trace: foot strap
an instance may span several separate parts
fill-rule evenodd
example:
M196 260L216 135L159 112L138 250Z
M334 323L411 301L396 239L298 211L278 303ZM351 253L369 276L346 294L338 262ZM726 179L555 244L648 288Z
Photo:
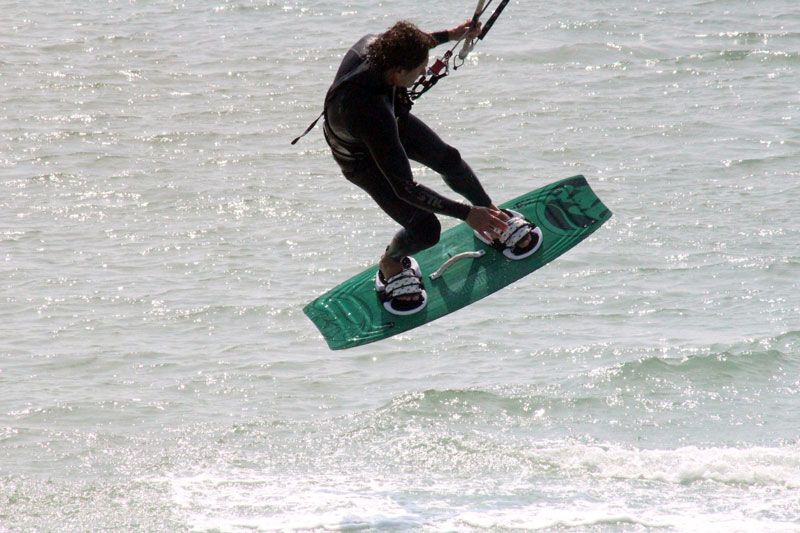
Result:
M413 258L403 258L404 270L386 280L379 270L376 274L376 288L386 310L397 315L410 315L423 309L427 303L427 295L421 277L421 272L417 263ZM398 297L418 295L418 298L404 299Z
M507 212L512 217L506 221L507 228L498 238L499 242L506 248L514 248L520 240L521 240L531 232L535 227L521 216L517 216Z
M423 288L421 279L417 275L412 269L405 269L400 273L388 279L384 290L386 295L390 299L397 296L417 294L421 293Z
M496 239L490 241L481 234L475 231L475 236L481 241L497 250L509 259L516 260L527 258L537 251L541 246L543 234L541 229L534 224L524 218L522 214L508 209L503 210L510 218L506 221L507 229ZM529 235L531 241L524 247L519 246L519 242Z

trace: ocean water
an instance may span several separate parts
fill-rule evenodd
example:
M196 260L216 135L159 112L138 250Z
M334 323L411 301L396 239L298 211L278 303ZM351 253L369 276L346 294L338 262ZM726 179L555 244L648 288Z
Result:
M452 26L471 15L472 3L273 0L64 2L0 3L0 531L250 531L328 529L379 531L800 531L800 77L800 6L793 0L716 0L513 2L465 64L416 103L414 111L461 151L498 203L560 178L583 173L615 216L591 238L535 274L466 309L395 338L360 348L332 353L301 310L309 300L372 264L397 227L360 191L341 178L318 129L294 146L288 144L316 115L342 54L356 39L405 17L432 31ZM414 167L418 179L444 193L448 189L432 171Z

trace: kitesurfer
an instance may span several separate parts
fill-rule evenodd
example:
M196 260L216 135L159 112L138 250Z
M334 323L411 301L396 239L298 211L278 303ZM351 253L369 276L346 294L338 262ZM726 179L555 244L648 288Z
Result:
M381 209L402 226L391 241L379 263L376 285L390 311L400 314L410 314L424 307L426 297L419 269L411 255L437 244L442 227L435 214L450 216L463 220L478 233L491 241L508 232L510 216L496 207L459 151L442 140L434 131L412 113L407 89L425 72L431 48L449 41L478 35L481 26L468 21L447 31L426 33L410 22L399 21L383 34L364 36L346 53L326 97L324 109L324 133L334 158L347 179L368 193ZM409 159L416 161L441 174L447 186L468 200L469 204L452 200L415 181ZM521 250L533 245L533 238L526 232L518 232L510 245Z

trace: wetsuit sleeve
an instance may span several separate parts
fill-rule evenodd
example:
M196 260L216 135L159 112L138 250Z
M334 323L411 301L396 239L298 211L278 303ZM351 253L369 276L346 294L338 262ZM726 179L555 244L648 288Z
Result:
M446 30L441 31L430 33L431 37L435 40L437 46L449 42L449 32Z
M369 101L361 100L361 105L357 112L348 117L349 131L366 145L370 154L398 197L409 204L424 210L466 220L472 207L449 199L414 181L409 160L400 140L396 120L391 110L377 97L371 97ZM353 109L357 106L347 106Z

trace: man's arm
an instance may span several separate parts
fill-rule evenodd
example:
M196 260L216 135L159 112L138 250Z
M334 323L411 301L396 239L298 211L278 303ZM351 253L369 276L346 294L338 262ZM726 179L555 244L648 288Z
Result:
M480 34L481 28L481 24L479 21L475 27L476 28L471 29L472 19L467 19L464 23L451 29L434 32L430 34L435 43L431 48L446 43L453 40L458 40L467 37L475 37Z
M435 43L431 48L446 43L450 41L449 30L440 31L434 32L430 34L432 38Z

